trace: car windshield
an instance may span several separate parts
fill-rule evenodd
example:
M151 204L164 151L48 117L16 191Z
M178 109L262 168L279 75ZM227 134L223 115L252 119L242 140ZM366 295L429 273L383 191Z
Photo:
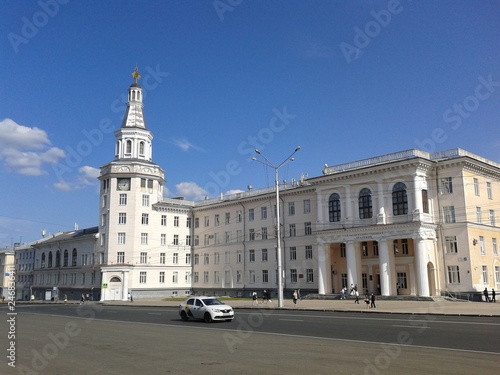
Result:
M204 304L208 306L213 305L223 305L223 303L219 300L215 298L210 298L208 299L203 299Z

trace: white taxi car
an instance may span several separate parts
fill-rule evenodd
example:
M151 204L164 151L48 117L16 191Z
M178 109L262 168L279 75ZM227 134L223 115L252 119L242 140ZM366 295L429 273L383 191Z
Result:
M179 313L182 320L186 321L190 318L203 320L208 323L215 321L231 321L234 317L234 311L232 307L223 303L215 297L197 296L199 297L191 297L179 306Z

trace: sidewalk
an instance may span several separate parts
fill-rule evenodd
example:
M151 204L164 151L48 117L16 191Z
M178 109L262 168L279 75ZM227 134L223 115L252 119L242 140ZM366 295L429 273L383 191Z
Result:
M285 300L283 309L290 310L326 311L347 312L373 313L418 314L474 316L493 316L500 317L500 303L473 302L435 301L400 301L384 300L376 301L376 309L368 309L366 304L361 298L359 305L354 303L354 300L299 300L295 306L291 300ZM133 302L119 301L107 301L101 303L108 306L113 305L142 306L147 307L154 306L177 307L182 302L157 299L137 299ZM277 300L266 304L261 303L257 306L252 306L252 299L245 300L237 299L234 300L224 299L224 302L236 309L277 309L278 305Z

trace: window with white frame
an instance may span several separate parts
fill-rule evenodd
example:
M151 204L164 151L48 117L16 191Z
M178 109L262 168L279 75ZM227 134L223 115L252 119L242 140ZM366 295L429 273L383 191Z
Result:
M194 246L199 246L199 235L195 235L194 238Z
M228 224L230 224L230 212L226 212L225 215L225 222L226 226Z
M192 226L192 219L191 217L187 217L186 220L186 226L187 228L191 228Z
M297 269L290 269L290 277L291 283L297 283Z
M480 195L479 188L479 182L478 178L474 178L473 181L474 189L474 193L477 197L478 196Z
M295 237L296 235L296 224L289 224L289 236L291 237Z
M119 197L119 205L122 206L127 205L127 194L120 194Z
M402 239L401 242L402 253L403 255L407 255L409 254L409 250L408 239Z
M262 206L261 209L261 219L263 220L267 219L267 208L266 206Z
M185 256L185 264L187 265L191 265L191 255L190 253L186 253Z
M104 226L102 227L106 226L107 222L107 215L105 212L103 215L102 213L101 220L101 226Z
M160 242L161 246L166 246L166 234L161 234L160 237Z
M243 211L239 210L236 212L236 216L237 220L236 218L237 223L241 223L242 221L242 212Z
M255 270L249 270L249 283L253 284L256 281Z
M242 253L241 251L237 251L237 255L236 253L237 256L236 261L237 263L241 263L242 261Z
M311 201L308 199L307 199L303 201L304 209L304 214L307 214L311 212Z
M185 271L185 282L186 284L190 284L191 282L191 272L187 271L186 273Z
M178 283L178 271L174 271L172 275L172 281L174 284Z
M492 191L491 182L486 182L487 191L487 195L488 199L492 199Z
M476 222L480 224L481 222L482 224L482 214L481 207L476 207Z
M253 221L255 217L254 209L252 208L248 210L248 219L249 221Z
M361 252L363 257L367 257L368 255L368 243L366 241L362 241L364 242L361 242L361 248L362 252Z
M255 251L254 249L250 249L249 252L249 262L255 262Z
M193 282L195 283L199 283L199 272L195 271L193 274Z
M295 202L288 202L288 215L291 216L295 215Z
M119 225L123 225L126 224L126 220L127 216L126 213L119 213L118 223Z
M406 272L398 272L397 275L397 283L399 284L399 288L402 289L407 289L407 276Z
M340 246L340 257L342 258L346 258L346 245L345 243L341 243Z
M141 220L141 224L144 225L148 225L149 223L149 214L147 213L142 213Z
M219 282L220 284L220 275L219 271L214 271L214 283L218 284Z
M208 253L204 253L204 265L206 265L210 264L209 259L209 255Z
M172 263L174 264L178 264L179 258L179 254L177 253L173 253L172 259Z
M214 224L215 226L219 226L220 224L220 214L215 214L214 217Z
M199 228L199 218L195 218L194 221L194 228Z
M482 267L482 276L484 286L489 284L488 277L487 267L488 266L484 265Z
M311 267L311 269L306 269L306 282L309 283L313 283L314 281L314 271Z
M492 238L492 251L494 256L498 256L498 251L497 238Z
M269 281L269 274L268 270L262 270L262 282L264 283L268 283Z
M164 271L160 271L159 274L159 283L165 283L165 273Z
M173 237L173 245L179 245L179 236L178 234L174 234Z
M448 283L451 284L460 284L460 277L459 266L453 265L451 266L447 266L448 274Z
M378 241L374 241L372 242L373 256L379 256L379 246Z
M179 216L174 216L174 227L179 227L180 225Z
M147 252L141 252L140 255L140 263L142 264L146 264L147 262Z
M456 236L447 236L446 235L445 240L446 253L457 253L458 251L458 245L457 241Z
M142 206L147 207L149 206L150 198L150 196L145 194L143 195L142 196Z
M165 264L166 262L166 253L160 253L160 260L159 258L160 264Z
M313 258L313 254L312 245L306 245L305 248L305 259L311 259Z
M264 240L268 238L268 236L267 227L262 227L261 230L261 239Z
M443 219L444 223L455 223L455 213L454 206L444 206L443 209Z
M191 246L192 244L191 235L186 235L186 237L185 242L186 246Z
M261 252L261 261L263 262L267 262L268 260L268 250L266 249L262 249Z
M242 283L242 272L241 270L237 270L236 273L236 283Z
M143 245L147 245L148 243L148 233L141 233L141 244Z
M493 210L489 210L489 217L490 225L492 226L496 226L496 224L495 211Z
M214 255L214 264L219 264L220 260L220 256L219 252L215 252Z
M125 244L126 237L126 233L122 232L119 232L118 235L118 240L117 240L119 245L121 245Z
M147 275L145 271L142 271L140 272L139 283L144 284L146 283L147 279Z
M208 271L204 271L204 283L208 283L209 281L209 273Z
M304 227L305 225L305 235L312 235L312 226L311 222L305 222Z
M125 252L117 252L117 263L120 264L124 264L125 262Z
M486 255L486 251L485 242L484 236L479 236L479 240L480 250L481 255Z
M296 247L291 247L289 248L290 260L297 260L297 254Z
M197 265L199 264L199 254L194 254L194 264Z
M500 266L495 266L495 282L498 286L500 283Z
M255 239L255 229L249 229L249 241L254 241Z
M209 218L210 217L206 216L204 218L204 226L207 227L209 226Z
M441 194L449 194L453 193L453 190L452 177L447 177L445 178L441 178L441 188L440 190Z
M161 226L166 226L167 224L167 215L161 215Z
M225 251L225 264L229 264L230 262L230 253L229 251Z

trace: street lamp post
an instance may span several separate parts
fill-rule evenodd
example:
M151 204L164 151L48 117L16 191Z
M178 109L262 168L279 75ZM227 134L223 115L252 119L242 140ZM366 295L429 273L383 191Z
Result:
M283 166L289 162L294 161L293 155L301 149L300 147L297 147L292 154L291 154L280 164L276 166L268 159L257 149L254 151L259 155L266 161L264 162L254 157L251 159L258 162L262 164L272 168L275 170L275 177L276 199L276 207L277 227L276 231L277 245L278 281L278 307L284 307L283 282L284 277L283 273L282 264L281 241L280 228L280 219L279 184L279 174L278 170Z

